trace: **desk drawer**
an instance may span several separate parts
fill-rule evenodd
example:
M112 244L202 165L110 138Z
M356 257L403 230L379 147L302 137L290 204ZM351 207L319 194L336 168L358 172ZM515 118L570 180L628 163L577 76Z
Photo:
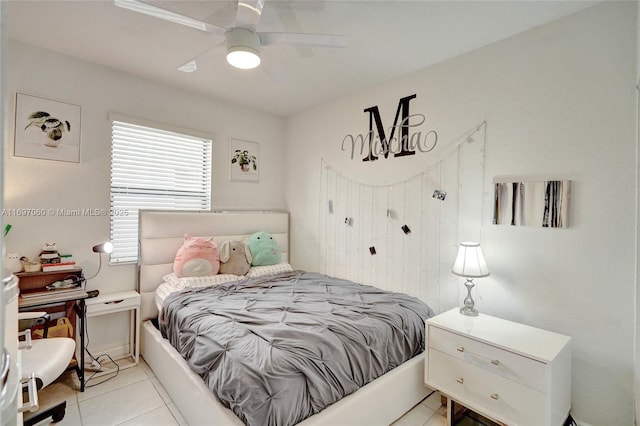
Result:
M540 425L549 424L550 419L544 393L492 373L434 349L430 348L428 353L429 385L434 386L452 398L473 409L479 409L488 416L510 425Z
M546 364L470 338L434 326L429 324L429 347L465 362L506 378L529 386L542 392L547 392Z
M139 308L140 304L140 295L135 292L128 292L124 293L115 293L86 300L87 317L100 314L106 314L112 312L119 312Z

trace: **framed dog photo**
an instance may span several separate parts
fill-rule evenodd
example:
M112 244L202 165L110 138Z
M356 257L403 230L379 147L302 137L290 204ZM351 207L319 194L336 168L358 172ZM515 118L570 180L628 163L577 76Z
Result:
M14 155L18 157L25 157L78 163L80 159L81 119L81 107L76 105L21 93L17 93L15 113Z

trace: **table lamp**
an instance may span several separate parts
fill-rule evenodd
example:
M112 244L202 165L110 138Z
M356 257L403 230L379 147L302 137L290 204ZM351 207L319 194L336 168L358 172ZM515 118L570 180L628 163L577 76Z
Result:
M470 316L478 316L478 311L474 308L475 303L471 295L471 291L474 286L473 278L485 277L490 275L486 262L481 250L479 242L461 242L459 248L457 256L452 269L452 273L466 278L465 286L468 292L464 302L464 306L459 310L462 314Z
M98 269L95 274L91 276L92 277L86 279L87 281L92 279L96 277L99 273L101 269L102 263L102 253L111 253L113 250L113 244L109 241L96 245L92 248L93 252L99 253L99 265Z

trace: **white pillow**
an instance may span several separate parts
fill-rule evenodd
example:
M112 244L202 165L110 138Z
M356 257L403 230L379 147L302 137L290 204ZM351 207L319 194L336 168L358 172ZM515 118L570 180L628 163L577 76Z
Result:
M172 293L177 291L181 291L181 289L177 289L172 285L164 281L156 290L154 299L159 313L163 312L163 303L164 299Z
M235 281L239 279L239 276L230 274L221 274L199 277L186 277L178 278L173 272L163 277L164 281L168 283L177 289L201 287L207 287L216 285L231 281Z
M285 262L281 262L273 265L261 266L252 266L248 272L247 271L246 277L257 277L292 271L293 269L289 263Z

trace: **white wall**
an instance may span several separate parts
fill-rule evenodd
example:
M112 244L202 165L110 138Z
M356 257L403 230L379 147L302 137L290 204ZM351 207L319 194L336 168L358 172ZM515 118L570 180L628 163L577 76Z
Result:
M437 130L442 143L451 141L478 123L487 120L487 140L481 239L492 275L480 281L477 304L483 312L573 336L573 384L572 407L574 417L592 424L628 425L633 422L635 244L634 239L636 223L635 102L636 2L607 2L577 14L442 63L415 74L291 117L287 122L286 153L286 197L292 220L291 260L297 268L314 269L317 265L318 229L318 192L321 155L347 177L371 183L400 180L420 172L429 160L426 154L367 163L349 160L339 145L346 134L366 133L369 119L362 109L378 104L390 125L399 98L417 93L412 110L426 115L430 128ZM571 228L562 230L491 225L492 178L506 176L573 180Z
M640 262L638 257L640 253L640 153L640 109L638 108L640 105L640 28L637 24L636 33L636 98L637 96L635 113L636 121L636 189L635 193L636 197L636 228L635 237L636 241L635 252L636 265L635 274L636 285L635 304L635 335L634 358L635 362L634 381L635 424L638 424L638 415L640 412L640 292L638 288L638 277L640 277ZM637 7L636 23L640 22L640 7ZM636 4L640 3L636 0Z
M215 100L135 77L103 67L10 39L7 72L9 130L6 157L5 209L31 208L108 209L110 192L110 123L106 117L110 111L210 133L213 140L212 209L284 209L283 170L284 121L280 118ZM13 156L13 124L15 91L72 103L82 106L81 163L59 162ZM14 226L6 239L7 250L31 257L38 256L42 242L55 241L60 251L74 255L88 276L97 270L98 256L91 251L92 246L109 238L109 217L11 217L4 215L3 221ZM228 153L230 137L260 142L261 167L259 183L229 182ZM136 288L136 265L105 266L95 279L88 283L88 287L105 293ZM92 335L94 343L100 338Z

